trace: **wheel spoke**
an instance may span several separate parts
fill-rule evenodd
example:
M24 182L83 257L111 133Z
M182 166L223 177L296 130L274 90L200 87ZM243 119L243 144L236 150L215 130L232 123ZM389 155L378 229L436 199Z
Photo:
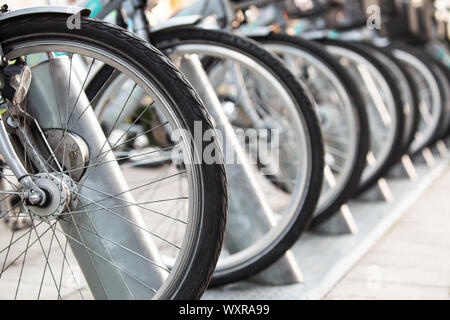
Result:
M32 233L30 228L30 230L25 250L24 253L24 257L22 263L19 277L15 293L14 300L17 300L17 298L22 277L26 259L29 247L30 239L31 239L31 235ZM2 274L5 270L2 269Z
M101 239L113 244L125 250L126 251L131 253L146 261L159 268L167 272L168 273L170 273L170 270L165 266L161 265L156 262L151 260L139 253L130 249L115 241L111 239L101 235L97 234L97 233L90 230L86 227L79 224L76 225L81 229L91 234L95 235Z
M74 192L76 193L76 194L84 199L90 203L91 203L109 212L118 217L126 222L143 231L159 239L164 242L173 246L178 249L182 249L180 247L175 244L148 230L138 225L132 221L124 217L118 213L90 199L79 193Z
M133 279L151 290L152 290L153 293L157 293L157 291L138 279L136 277L125 270L124 270L93 250L86 246L76 239L64 232L60 230L56 230L62 233L68 238L74 242L78 244L83 246L86 250L93 254L102 260L106 262L115 268L119 271L127 275ZM130 293L131 295L131 290Z

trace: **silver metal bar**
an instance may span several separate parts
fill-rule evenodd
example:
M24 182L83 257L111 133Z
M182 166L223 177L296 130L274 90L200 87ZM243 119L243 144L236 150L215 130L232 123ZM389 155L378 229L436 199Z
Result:
M11 143L7 132L1 114L0 117L0 154L2 154L4 160L8 165L20 183L24 188L26 193L31 196L32 203L41 203L45 202L45 193L36 185L27 172L15 151Z
M14 175L19 179L28 175L28 173L19 159L10 141L6 128L4 124L3 118L0 114L0 152L2 155L4 160L9 166Z

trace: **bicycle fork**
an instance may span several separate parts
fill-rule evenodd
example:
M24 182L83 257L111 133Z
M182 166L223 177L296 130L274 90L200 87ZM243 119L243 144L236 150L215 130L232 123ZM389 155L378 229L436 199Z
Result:
M19 182L24 187L24 192L20 194L21 197L27 199L30 204L34 205L38 204L43 205L46 200L46 193L36 185L27 172L15 151L10 141L3 119L3 113L14 109L15 108L20 109L19 105L23 102L28 92L29 86L31 82L31 71L26 65L22 66L9 66L0 44L0 90L6 89L9 94L9 100L5 100L1 92L0 93L0 153L9 166ZM5 84L5 74L8 75L9 82Z

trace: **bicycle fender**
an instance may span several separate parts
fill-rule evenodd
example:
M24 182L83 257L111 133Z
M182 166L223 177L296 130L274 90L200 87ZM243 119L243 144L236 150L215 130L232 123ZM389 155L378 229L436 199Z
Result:
M161 23L160 23L156 26L152 26L150 31L153 33L164 31L168 30L181 28L185 27L192 26L199 24L202 20L202 16L198 15L191 15L187 16L181 16L173 17Z
M87 17L90 15L90 9L72 6L41 6L39 7L34 7L16 10L10 11L0 14L0 22L7 21L14 18L23 16L28 15L33 15L51 13L64 14L68 16L67 17L79 14L80 16Z
M238 34L242 36L249 37L260 37L267 36L273 33L273 28L269 26L260 26L256 27L251 27L239 28L238 30Z

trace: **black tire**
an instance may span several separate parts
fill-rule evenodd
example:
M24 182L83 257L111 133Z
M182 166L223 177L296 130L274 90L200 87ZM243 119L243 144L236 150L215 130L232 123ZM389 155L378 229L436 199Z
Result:
M286 35L275 34L271 34L266 36L257 36L252 38L262 44L280 44L290 46L308 53L312 55L327 67L329 71L339 80L344 87L351 101L353 108L354 116L357 121L358 129L358 144L356 147L355 156L352 165L351 174L346 179L341 189L327 205L316 211L310 225L311 230L330 218L339 211L339 208L356 192L361 175L365 167L365 161L367 153L369 149L369 136L367 114L364 105L364 101L356 84L348 73L336 60L333 56L328 53L324 47L317 43L300 38Z
M446 93L444 88L442 79L442 75L437 74L437 65L425 54L421 51L416 48L398 41L396 41L389 45L389 50L395 55L396 50L403 51L413 56L421 62L428 70L436 83L439 91L441 107L436 116L440 121L436 123L435 127L431 129L431 133L420 145L410 149L408 154L412 157L414 157L421 152L422 149L428 147L432 144L443 135L445 135L445 132L443 132L443 127L445 127L447 122L447 117L444 106ZM406 71L411 74L409 70Z
M326 45L330 45L340 47L354 52L362 57L377 69L383 77L387 84L391 92L394 101L395 123L395 130L393 134L393 140L391 144L388 148L387 156L373 173L364 181L360 181L358 189L354 196L359 195L370 188L377 183L378 180L387 174L390 169L396 162L402 154L402 149L397 147L402 144L404 123L403 104L402 104L400 92L394 79L384 65L375 58L367 48L359 43L327 39L324 39L320 41Z
M450 129L450 65L446 62L446 54L448 59L449 49L444 42L436 41L436 45L433 40L431 43L423 44L415 44L411 43L410 45L425 53L434 63L437 66L434 69L439 77L442 84L443 88L445 88L446 114L442 130L440 132L438 139L444 139L448 136ZM441 57L441 49L444 53L444 57Z
M443 100L445 104L445 117L440 131L438 135L437 139L442 139L447 136L450 129L450 69L441 61L437 59L432 59L435 66L433 69L438 77L442 87L444 90L444 95Z
M411 99L409 109L404 111L405 117L405 121L402 145L402 154L408 153L410 145L414 139L417 129L419 121L419 99L417 93L416 86L411 76L405 68L392 54L388 48L374 46L374 45L366 43L360 43L364 46L366 46L369 52L376 52L383 55L383 57L379 59L381 63L385 64L386 68L391 71L392 77L396 79L396 83L400 83L400 81L406 81L403 89L399 84L400 91L407 90ZM391 68L395 68L398 70L391 70ZM408 101L403 101L404 105ZM377 53L375 58L379 57ZM396 75L398 71L400 74Z
M183 76L164 55L149 44L126 30L105 22L88 18L81 18L81 29L68 30L66 24L68 15L55 13L46 13L19 16L10 20L0 22L0 40L5 54L12 50L12 47L21 43L58 39L75 41L80 44L90 45L101 48L112 56L119 57L141 72L174 103L174 111L182 124L190 132L194 132L194 121L199 121L203 124L202 128L212 128L211 120L196 93ZM192 240L190 255L185 257L187 262L176 276L166 292L164 299L199 299L206 289L213 272L220 252L226 221L227 195L226 178L223 166L216 164L210 165L202 164L197 168L202 177L201 182L203 187L199 194L202 199L200 204L201 218L194 222L195 234Z
M318 120L312 106L311 100L301 85L278 57L265 50L256 42L248 39L236 36L228 32L187 27L176 30L161 31L151 35L152 44L164 52L177 45L185 43L206 43L228 48L239 52L264 65L280 81L297 103L298 112L304 117L309 135L309 139L312 147L311 152L312 166L310 174L308 192L303 201L297 208L297 217L291 221L288 227L284 229L277 239L266 248L256 257L250 261L235 268L226 269L219 273L215 272L212 281L212 285L220 285L247 278L266 268L284 254L295 242L306 229L310 222L319 197L323 176L323 144Z

